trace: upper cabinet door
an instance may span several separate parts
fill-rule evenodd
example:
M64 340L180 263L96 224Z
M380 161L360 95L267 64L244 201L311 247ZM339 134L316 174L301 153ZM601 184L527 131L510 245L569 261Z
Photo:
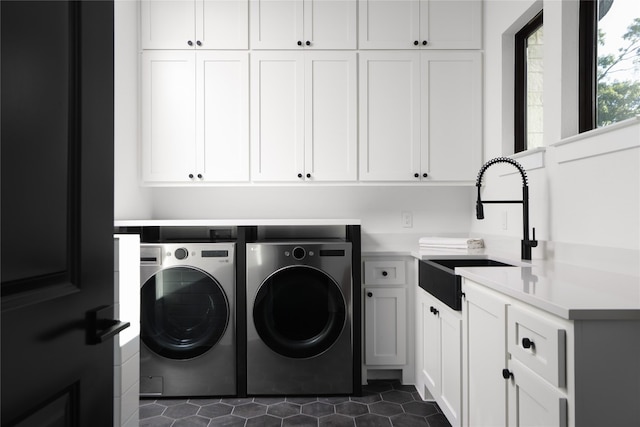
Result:
M360 179L364 181L378 180L383 181L419 181L421 140L420 135L420 104L422 97L420 81L420 52L360 52L359 106L360 128Z
M300 52L261 52L251 54L251 176L254 181L265 181L280 182L304 180L304 61Z
M196 47L202 49L248 49L248 0L196 0L196 16L195 23ZM199 40L200 45L196 44Z
M420 48L439 49L482 49L482 34L481 30L482 16L482 5L481 0L421 0L420 5L420 31L419 44Z
M475 181L476 172L481 165L482 131L482 76L481 55L479 51L466 52L460 51L431 51L421 53L421 68L422 90L426 95L421 100L421 138L422 144L420 173L424 181Z
M203 51L196 54L196 98L197 112L196 139L198 147L198 171L204 182L245 182L249 180L249 139L248 108L249 98L248 52L217 52Z
M248 49L248 0L141 0L141 40L143 49Z
M194 21L196 7L194 0L141 0L141 41L143 49L192 49L196 46Z
M196 107L195 96L195 57L192 52L170 51L149 51L142 54L142 141L143 179L148 182L156 181L183 182L191 182L196 173L195 112Z
M420 2L416 0L359 0L359 48L364 49L408 49L414 47L414 42L418 40L420 32Z
M357 22L356 7L356 0L304 0L304 48L327 49L356 49L357 45L356 40L357 33L356 28Z
M359 0L359 48L365 49L481 49L481 33L482 11L481 0Z
M250 7L250 25L251 49L356 49L356 5L355 0L251 0Z
M356 52L306 52L305 60L305 181L355 181L357 177L357 66Z

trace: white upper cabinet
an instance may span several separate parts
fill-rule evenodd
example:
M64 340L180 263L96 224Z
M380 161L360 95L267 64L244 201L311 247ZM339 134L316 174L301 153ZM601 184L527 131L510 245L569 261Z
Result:
M249 177L248 128L248 54L244 52L222 52L144 51L142 58L142 178L147 183L233 182L247 182Z
M250 0L250 33L252 49L356 49L356 0Z
M141 40L143 49L248 49L248 0L141 0Z
M356 88L356 54L351 52L260 52L251 55L251 121L251 150L252 180L277 182L350 181L357 179Z
M359 0L359 48L367 49L480 49L482 45L481 35L482 9L481 0Z
M366 181L401 181L450 182L473 181L477 170L481 165L481 53L476 51L426 52L394 51L360 52L360 179Z

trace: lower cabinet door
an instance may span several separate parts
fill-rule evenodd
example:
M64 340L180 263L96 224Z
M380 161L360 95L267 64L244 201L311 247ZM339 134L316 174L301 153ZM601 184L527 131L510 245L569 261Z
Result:
M441 378L441 336L440 317L435 313L437 302L425 293L422 295L421 314L422 349L421 356L422 354L421 366L422 370L419 374L432 395L435 397L440 394Z
M365 364L370 365L406 365L406 350L407 346L406 335L406 315L407 311L406 298L406 291L404 287L384 288L371 288L365 288Z
M459 426L461 422L462 392L462 385L461 381L462 377L462 321L459 313L450 313L444 305L439 311L441 331L441 409L453 426Z
M515 358L509 361L509 370L513 376L509 379L508 402L508 426L554 426L563 427L567 426L567 400L564 394L526 367Z

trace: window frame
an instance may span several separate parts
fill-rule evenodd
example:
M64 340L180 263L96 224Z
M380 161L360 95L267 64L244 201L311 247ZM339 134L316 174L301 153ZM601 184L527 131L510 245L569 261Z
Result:
M514 48L515 46L514 58L515 62L514 67L514 153L522 152L527 150L527 39L536 31L543 26L543 9L538 13L514 35Z
M578 70L579 74L578 83L578 95L579 99L578 106L578 131L581 133L597 128L597 44L598 27L597 10L598 0L580 0L579 7L579 58Z

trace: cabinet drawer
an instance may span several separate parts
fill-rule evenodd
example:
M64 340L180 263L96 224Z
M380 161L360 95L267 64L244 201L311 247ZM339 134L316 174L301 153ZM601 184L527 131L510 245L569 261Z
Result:
M508 321L508 351L513 357L557 387L564 387L566 383L566 331L562 325L543 315L526 310L516 306L509 306L507 315Z
M364 261L364 283L367 285L380 285L405 284L405 261L387 261Z

